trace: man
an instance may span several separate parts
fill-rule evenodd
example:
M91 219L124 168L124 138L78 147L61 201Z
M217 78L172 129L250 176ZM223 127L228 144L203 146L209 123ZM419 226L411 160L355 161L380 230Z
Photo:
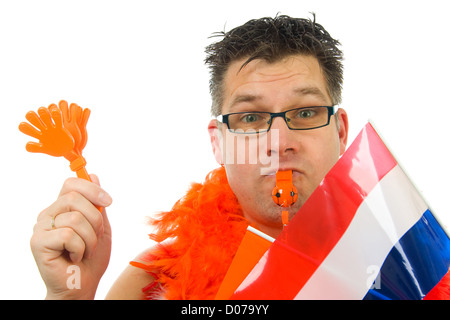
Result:
M338 48L338 43L315 21L279 16L251 21L224 34L222 40L207 47L207 62L211 70L212 115L217 118L210 121L208 129L215 158L222 167L210 173L204 183L196 185L169 211L154 222L158 229L153 238L161 244L138 256L113 285L107 298L120 299L161 298L178 299L210 299L214 297L245 231L246 225L251 225L275 238L282 231L281 208L272 201L271 192L275 185L275 171L293 171L293 183L298 191L298 201L288 210L291 219L346 149L348 130L348 119L344 109L334 110L341 100L342 74L342 53ZM57 200L39 215L31 242L33 253L47 288L47 299L91 299L108 264L111 245L111 230L105 210L100 213L94 205L108 207L113 199L100 187L97 177L92 176L93 183L78 179L67 179ZM264 165L260 159L255 163L236 161L229 153L253 152L256 145L261 155L276 160L276 165L263 172ZM77 265L81 278L81 289L69 289L67 285L67 268ZM236 144L234 139L240 139L244 143Z

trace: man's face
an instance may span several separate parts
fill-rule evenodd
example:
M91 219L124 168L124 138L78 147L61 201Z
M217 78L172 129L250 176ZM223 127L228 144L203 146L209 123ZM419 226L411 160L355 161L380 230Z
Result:
M274 118L269 133L254 135L246 135L245 143L236 144L229 140L238 134L229 134L226 125L215 127L214 122L210 122L210 132L221 134L221 140L212 138L213 146L217 153L218 143L223 143L220 147L222 160L226 170L230 186L240 202L246 218L263 231L275 236L281 231L281 208L273 202L271 194L276 182L275 174L264 175L261 169L268 166L258 161L255 165L249 161L231 161L227 154L252 153L264 152L273 159L277 157L279 170L293 170L293 182L299 193L298 201L289 209L291 219L312 193L345 150L348 128L347 116L344 110L338 109L336 116L331 117L329 126L310 130L290 130L282 117ZM280 112L294 108L316 106L331 106L332 102L327 90L326 83L317 60L312 56L295 55L274 63L268 63L262 60L254 60L239 71L245 59L232 63L225 76L224 99L222 114L250 111ZM336 121L340 122L339 130ZM251 143L256 139L259 143ZM258 147L263 150L253 150Z

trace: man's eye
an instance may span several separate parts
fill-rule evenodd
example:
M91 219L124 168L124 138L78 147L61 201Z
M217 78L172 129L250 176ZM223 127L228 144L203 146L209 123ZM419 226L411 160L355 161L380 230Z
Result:
M260 116L256 114L246 114L241 117L241 121L247 123L255 122L259 120L260 120Z
M300 110L297 115L298 118L309 118L314 116L315 115L315 111L313 110Z

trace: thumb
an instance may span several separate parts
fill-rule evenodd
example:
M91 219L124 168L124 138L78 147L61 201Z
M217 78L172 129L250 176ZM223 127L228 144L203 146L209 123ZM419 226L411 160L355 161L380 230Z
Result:
M99 196L100 199L105 202L104 205L104 206L108 206L111 204L112 200L111 196L104 191L103 190ZM99 179L97 175L93 174L89 174L91 181L92 182L100 187L101 187ZM102 212L104 211L104 209L103 207L101 211L99 207L98 209Z

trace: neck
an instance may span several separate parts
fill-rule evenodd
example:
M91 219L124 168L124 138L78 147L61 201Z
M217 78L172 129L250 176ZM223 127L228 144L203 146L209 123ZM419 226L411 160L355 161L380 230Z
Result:
M264 224L258 221L256 221L244 213L244 216L252 227L253 227L270 236L270 237L277 238L283 229L283 227L280 221L280 224L275 224L271 225L267 224Z

